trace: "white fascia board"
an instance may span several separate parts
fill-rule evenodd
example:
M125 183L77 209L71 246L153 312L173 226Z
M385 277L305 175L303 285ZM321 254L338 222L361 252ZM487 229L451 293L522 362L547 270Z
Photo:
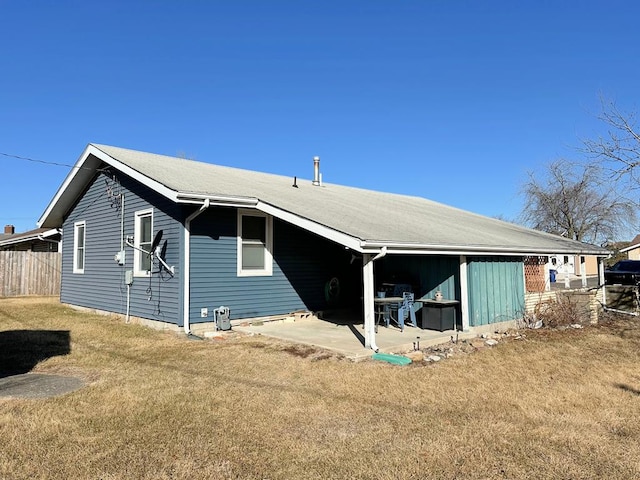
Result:
M82 183L82 178L87 175L88 171L96 167L85 165L90 154L97 149L91 145L88 145L82 153L61 185L43 213L37 222L38 227L42 227L50 218L64 197L68 195L70 191L70 186L78 176L80 177L79 182ZM58 219L53 219L55 224ZM89 173L93 176L93 171Z
M502 247L498 247L451 245L434 245L402 244L376 241L370 242L362 242L363 251L367 253L371 253L379 251L383 247L387 247L388 254L434 255L481 255L504 256L528 256L551 255L560 253L564 253L572 255L592 255L604 257L609 255L608 251L586 249L579 251L569 251L571 250L558 251L558 249L544 249L532 251L516 248Z
M98 149L99 154L93 154L106 163L118 170L134 179L140 183L146 186L172 201L177 202L177 192L154 180L140 173L103 152Z
M485 249L472 251L467 250L427 248L423 249L400 249L396 248L392 245L390 245L387 250L388 255L400 254L409 255L438 256L494 256L538 256L543 255L539 252L535 253L516 251L511 251L499 250L493 251ZM380 249L366 249L364 253L371 253L378 252Z
M23 236L18 238L14 238L1 241L0 242L1 246L18 244L38 240L44 240L44 239L41 235L33 234L35 235Z
M362 253L361 240L330 228L276 207L266 203L258 201L255 208L263 212L306 230L358 252Z
M0 245L11 245L26 242L37 240L48 240L48 238L60 233L59 229L51 229L44 232L39 233L21 234L12 235L11 237L0 241Z
M157 182L141 174L135 170L115 159L90 143L84 150L45 211L37 222L40 227L48 223L52 223L61 225L63 212L59 210L66 210L67 206L73 202L85 187L88 182L98 169L101 161L126 174L171 200L176 201L176 192Z
M625 253L632 250L636 249L640 247L640 244L635 244L619 250L620 253Z
M244 208L251 207L255 207L258 202L257 198L214 195L198 194L192 194L183 192L176 195L177 202L183 204L202 205L205 200L208 200L210 205L233 207L240 207Z
M262 202L256 198L202 195L182 193L177 196L179 202L185 204L190 204L201 205L205 200L209 200L210 204L219 206L243 208L254 208L262 212L311 232L347 247L355 251L361 252L360 244L360 240L330 228L276 207L270 204Z
M23 237L7 239L8 240L1 240L0 242L0 246L5 246L10 245L17 244L30 241L35 240L39 237L35 236L23 236Z

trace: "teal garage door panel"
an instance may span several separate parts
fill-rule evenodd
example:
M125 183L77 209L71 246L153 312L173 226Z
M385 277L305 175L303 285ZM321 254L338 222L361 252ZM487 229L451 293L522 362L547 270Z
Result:
M525 294L523 266L523 260L519 257L468 257L468 266L469 323L472 327L514 320L522 316L524 310Z

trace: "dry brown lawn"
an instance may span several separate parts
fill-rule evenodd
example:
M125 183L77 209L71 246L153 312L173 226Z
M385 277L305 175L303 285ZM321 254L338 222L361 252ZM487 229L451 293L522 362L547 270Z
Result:
M640 326L636 318L619 319L580 330L528 331L526 337L432 364L401 367L375 361L355 362L260 337L233 335L226 340L197 341L124 323L119 319L77 312L48 298L30 299L0 299L0 333L19 330L70 331L70 353L40 360L32 371L82 376L88 382L84 388L58 397L34 400L0 398L0 479L411 479L640 479Z

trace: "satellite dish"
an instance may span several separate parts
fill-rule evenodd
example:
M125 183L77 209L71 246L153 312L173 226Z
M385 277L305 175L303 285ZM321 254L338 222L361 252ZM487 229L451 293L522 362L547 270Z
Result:
M168 242L169 241L165 240L160 250L160 251L155 250L155 255L157 258L160 265L160 270L161 272L163 267L172 277L174 274L174 267L167 264L165 259Z
M173 276L174 274L174 267L166 264L165 258L167 247L167 241L166 239L160 251L157 251L158 246L162 240L163 230L159 230L156 234L154 238L149 251L147 251L132 243L133 241L133 236L125 238L126 245L147 255L151 258L152 263L154 262L153 258L157 257L160 264Z
M156 234L153 240L150 250L149 254L153 254L158 246L162 238L163 232L163 230L159 230Z
M165 260L168 240L165 240L162 246L159 256L164 262Z

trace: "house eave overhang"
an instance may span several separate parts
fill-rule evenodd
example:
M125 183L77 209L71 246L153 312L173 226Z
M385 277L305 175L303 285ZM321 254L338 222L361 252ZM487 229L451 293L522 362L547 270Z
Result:
M634 244L619 250L620 253L625 253L638 248L640 247L640 244Z
M592 255L602 257L607 257L611 252L596 248L588 248L588 245L581 249L553 248L547 247L539 248L525 247L473 245L455 245L433 244L403 243L370 240L361 242L362 253L378 253L383 247L387 247L387 254L435 255L469 255L514 256L542 256L558 254L583 255Z
M255 209L279 219L326 238L355 251L362 252L360 239L331 228L286 210L282 209L253 197L239 197L188 193L184 192L177 194L176 199L178 203L190 205L201 205L207 200L210 205L229 207Z
M251 197L245 197L222 195L217 195L201 194L185 192L177 192L175 196L176 203L191 205L202 205L206 200L211 205L231 207L236 207L249 208L254 207L258 204L258 199Z
M97 157L91 156L99 151L91 145L88 145L78 159L37 222L37 225L42 228L52 228L61 227L63 222L63 217L67 210L79 195L95 173L101 162Z
M255 206L257 200L252 198L198 194L187 192L180 192L172 189L163 184L152 179L114 158L90 143L85 149L60 187L54 197L37 223L39 227L54 228L62 225L66 212L81 194L86 186L104 163L125 174L175 203L192 204L203 204L205 197L213 204L221 206Z
M64 216L73 203L77 200L87 185L98 171L103 163L108 165L122 172L171 200L177 201L177 195L175 191L158 182L153 180L107 154L94 145L90 143L82 153L56 193L37 223L39 227L50 228L56 228L62 226Z
M51 229L44 232L39 233L35 233L27 235L16 235L11 237L11 238L0 241L0 246L5 246L23 243L30 242L38 240L45 241L53 241L48 239L60 233L57 229Z
M562 254L581 255L592 255L602 257L608 256L611 252L596 248L591 248L585 244L585 248L575 249L554 247L542 248L477 245L479 246L434 244L405 243L374 240L365 240L337 230L255 198L203 195L182 193L177 196L180 203L201 205L206 198L213 205L243 208L253 208L339 244L358 253L377 254L386 249L387 254L434 255L449 255L534 256Z
M335 242L359 253L363 253L361 246L361 239L332 228L296 214L286 210L284 210L266 202L258 201L256 205L257 209L263 212L318 235Z
M84 150L38 221L38 226L42 228L56 228L61 227L67 212L78 198L91 180L104 164L111 166L177 204L194 205L202 205L206 200L211 205L241 208L254 208L268 214L335 242L359 253L379 254L385 247L388 254L445 255L483 255L526 256L564 254L577 254L607 257L611 252L597 247L591 248L585 244L584 248L554 247L525 247L474 245L426 244L366 239L362 239L266 202L254 197L248 197L179 191L174 190L159 182L150 178L109 155L93 144L89 144Z

